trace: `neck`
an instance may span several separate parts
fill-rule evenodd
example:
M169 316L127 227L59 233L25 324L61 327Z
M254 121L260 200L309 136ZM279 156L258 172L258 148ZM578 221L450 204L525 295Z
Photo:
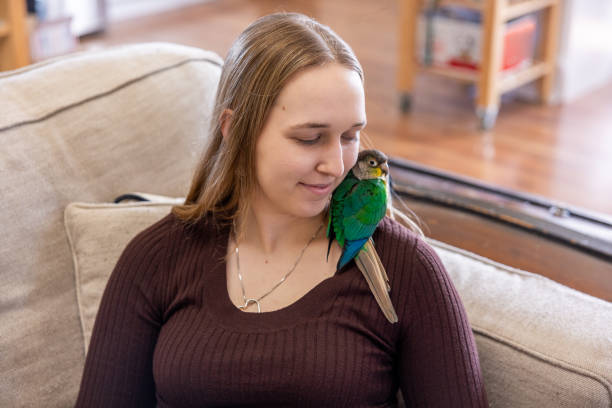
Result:
M323 222L323 218L321 214L314 217L306 218L293 217L286 215L280 215L262 208L258 208L255 204L250 210L245 221L243 234L239 245L246 245L253 246L261 251L267 256L294 246L301 247L312 238L313 234L317 231Z

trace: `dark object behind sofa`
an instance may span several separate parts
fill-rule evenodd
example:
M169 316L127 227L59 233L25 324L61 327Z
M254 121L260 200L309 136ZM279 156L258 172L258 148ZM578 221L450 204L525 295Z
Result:
M392 159L390 163L393 189L425 225L426 235L511 266L540 274L568 286L608 301L612 301L612 218L559 203L554 203L544 198L503 189L463 177L433 169L404 160Z

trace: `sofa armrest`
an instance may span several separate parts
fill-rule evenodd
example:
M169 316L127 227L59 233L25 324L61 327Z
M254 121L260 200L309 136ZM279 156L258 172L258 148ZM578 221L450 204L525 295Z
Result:
M475 336L490 404L496 407L535 407L564 406L597 407L612 406L612 304L569 288L544 277L509 267L432 239L428 242L436 249L460 294Z
M127 191L142 191L173 196L185 195L197 160L205 144L212 106L223 62L216 54L200 49L165 43L129 45L69 55L10 72L0 74L0 138L4 146L0 153L0 222L4 228L0 240L0 342L2 375L0 379L0 407L29 406L64 407L74 405L84 363L83 336L79 321L72 261L63 225L63 210L71 201L106 202Z

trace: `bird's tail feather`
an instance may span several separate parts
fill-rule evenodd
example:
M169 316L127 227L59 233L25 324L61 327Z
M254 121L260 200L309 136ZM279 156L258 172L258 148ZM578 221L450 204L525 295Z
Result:
M388 276L377 253L372 240L369 238L364 247L355 258L358 267L364 276L378 304L386 318L392 323L396 323L398 320L397 315L393 306L389 295L390 287Z
M378 265L377 268L381 273L380 273L384 280L387 293L391 289L388 276L384 267L379 257L375 248L373 239L369 238L368 242L364 246L364 250L368 252L367 256L373 259L376 263Z

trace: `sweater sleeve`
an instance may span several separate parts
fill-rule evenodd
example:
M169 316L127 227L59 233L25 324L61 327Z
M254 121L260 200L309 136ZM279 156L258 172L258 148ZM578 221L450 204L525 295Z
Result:
M419 238L414 247L412 267L405 313L407 324L401 327L399 372L401 389L407 407L488 407L475 341L463 305L453 284L438 256L430 246Z
M110 277L103 295L94 326L78 397L76 407L154 407L156 403L155 388L152 372L153 354L159 332L161 320L154 304L155 276L160 267L164 253L161 245L162 229L158 223L136 236L124 250Z

